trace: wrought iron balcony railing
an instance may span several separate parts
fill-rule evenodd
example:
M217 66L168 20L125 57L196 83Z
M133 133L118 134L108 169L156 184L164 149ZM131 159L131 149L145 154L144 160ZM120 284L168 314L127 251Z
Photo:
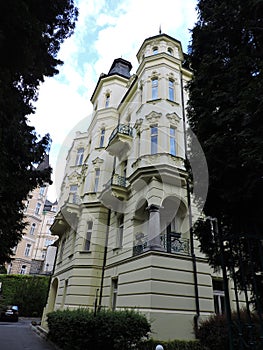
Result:
M133 137L133 128L131 126L124 124L119 124L113 131L109 138L109 143L114 139L117 134L127 135L128 136Z
M190 250L189 239L181 238L181 234L180 233L170 232L172 233L168 233L161 235L161 245L164 249L164 252L175 254L179 254L188 255L190 254ZM144 252L148 246L147 237L148 236L143 233L137 233L135 239L133 249L133 255L138 255Z

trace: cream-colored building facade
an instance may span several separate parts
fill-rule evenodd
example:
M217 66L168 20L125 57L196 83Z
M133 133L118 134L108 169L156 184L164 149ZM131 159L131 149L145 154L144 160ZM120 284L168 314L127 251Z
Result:
M101 74L92 96L93 111L92 120L86 132L78 132L69 151L59 203L61 208L51 228L52 233L59 236L58 253L47 304L42 319L42 326L46 327L46 313L58 309L85 307L93 309L97 306L114 309L133 308L145 314L152 323L152 337L159 340L176 339L195 339L194 326L200 317L205 317L215 312L222 312L224 307L224 295L221 279L215 275L198 249L198 243L191 235L190 225L196 210L192 202L189 216L188 174L185 167L185 107L187 103L187 92L185 88L192 75L185 62L180 41L164 34L145 39L137 54L138 66L135 74L131 74L131 63L121 58L114 60L108 74Z
M56 247L50 247L56 240L58 238L51 234L50 228L53 223L58 210L58 205L57 201L53 203L47 200L48 184L41 187L38 187L31 192L28 196L24 213L27 224L23 232L22 238L13 250L14 254L11 258L11 262L6 265L8 274L51 274L53 270L55 259Z

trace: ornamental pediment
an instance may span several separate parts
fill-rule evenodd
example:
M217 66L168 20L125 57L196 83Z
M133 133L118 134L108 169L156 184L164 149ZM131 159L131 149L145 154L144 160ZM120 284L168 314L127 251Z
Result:
M91 162L95 165L98 165L103 163L104 161L104 160L98 157L96 158Z
M73 173L72 171L72 173L68 175L68 179L71 183L72 180L76 180L80 179L81 174L79 173L78 173L75 169Z
M145 117L149 123L157 123L160 118L161 118L162 114L163 113L159 113L157 112L153 111L151 112L147 115Z
M181 118L174 112L175 113L167 113L166 116L170 123L174 125L177 125L180 121Z

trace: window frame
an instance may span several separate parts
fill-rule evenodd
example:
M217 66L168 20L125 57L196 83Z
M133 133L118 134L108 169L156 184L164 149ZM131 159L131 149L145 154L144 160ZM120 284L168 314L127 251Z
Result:
M86 251L90 251L91 244L91 240L93 227L93 223L92 221L88 221L87 224L87 228L86 235L84 243L84 247L83 250Z
M101 128L100 135L100 141L99 146L100 148L104 147L105 135L105 128Z
M155 125L151 125L150 128L150 133L151 133L150 137L151 141L151 150L150 150L152 155L158 153L158 126L157 124ZM153 131L155 128L156 132L154 133Z
M171 78L169 78L168 81L168 98L169 100L174 102L175 100L175 85L174 85L175 83L173 79Z
M31 253L32 244L28 243L27 243L25 248L24 255L26 257L30 257Z
M36 215L40 215L41 203L39 202L37 202L35 209L35 213Z
M35 232L37 225L34 221L31 225L29 233L30 235L34 235L35 233Z
M96 192L94 193L98 192L99 183L100 177L100 168L96 168L95 170L94 179L94 183L93 192Z
M170 126L169 133L169 142L170 140L169 149L171 155L175 156L177 155L177 151L176 134L176 130L177 130L175 126ZM171 132L173 129L174 133L172 136Z
M158 89L159 81L157 77L153 77L151 80L151 99L153 100L157 100L158 98Z
M75 166L79 166L83 164L84 154L84 147L81 147L77 149L77 153L76 157Z

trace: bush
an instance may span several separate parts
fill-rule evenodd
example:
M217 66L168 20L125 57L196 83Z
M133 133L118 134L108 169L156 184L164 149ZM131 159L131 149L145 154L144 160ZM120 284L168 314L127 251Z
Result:
M138 348L138 350L155 350L156 346L160 343L164 348L164 350L206 350L200 343L199 341L185 341L181 340L163 341L159 341L151 339L142 343Z
M150 325L145 316L133 311L128 310L120 311L101 311L96 314L86 309L79 309L70 311L68 310L51 312L47 316L49 332L47 337L64 350L96 349L97 350L115 350L132 349L140 344L143 338L147 337L150 330Z
M2 290L3 304L8 305L17 305L19 308L19 315L24 316L41 316L46 302L50 277L44 276L17 275L16 275L0 275L0 282L2 282Z
M201 322L200 327L198 331L198 337L201 344L209 349L218 350L228 350L229 348L228 327L227 320L225 315L214 315L205 320ZM256 315L251 314L252 322L254 326L250 328L247 320L247 316L245 311L241 311L240 315L242 331L242 338L244 342L248 343L250 334L252 331L254 340L256 343L254 350L258 350L262 349L260 341L260 326L259 321ZM232 313L232 324L233 322L232 330L234 347L238 349L240 348L239 343L239 339L238 335L239 331L238 327L239 321L237 313Z

